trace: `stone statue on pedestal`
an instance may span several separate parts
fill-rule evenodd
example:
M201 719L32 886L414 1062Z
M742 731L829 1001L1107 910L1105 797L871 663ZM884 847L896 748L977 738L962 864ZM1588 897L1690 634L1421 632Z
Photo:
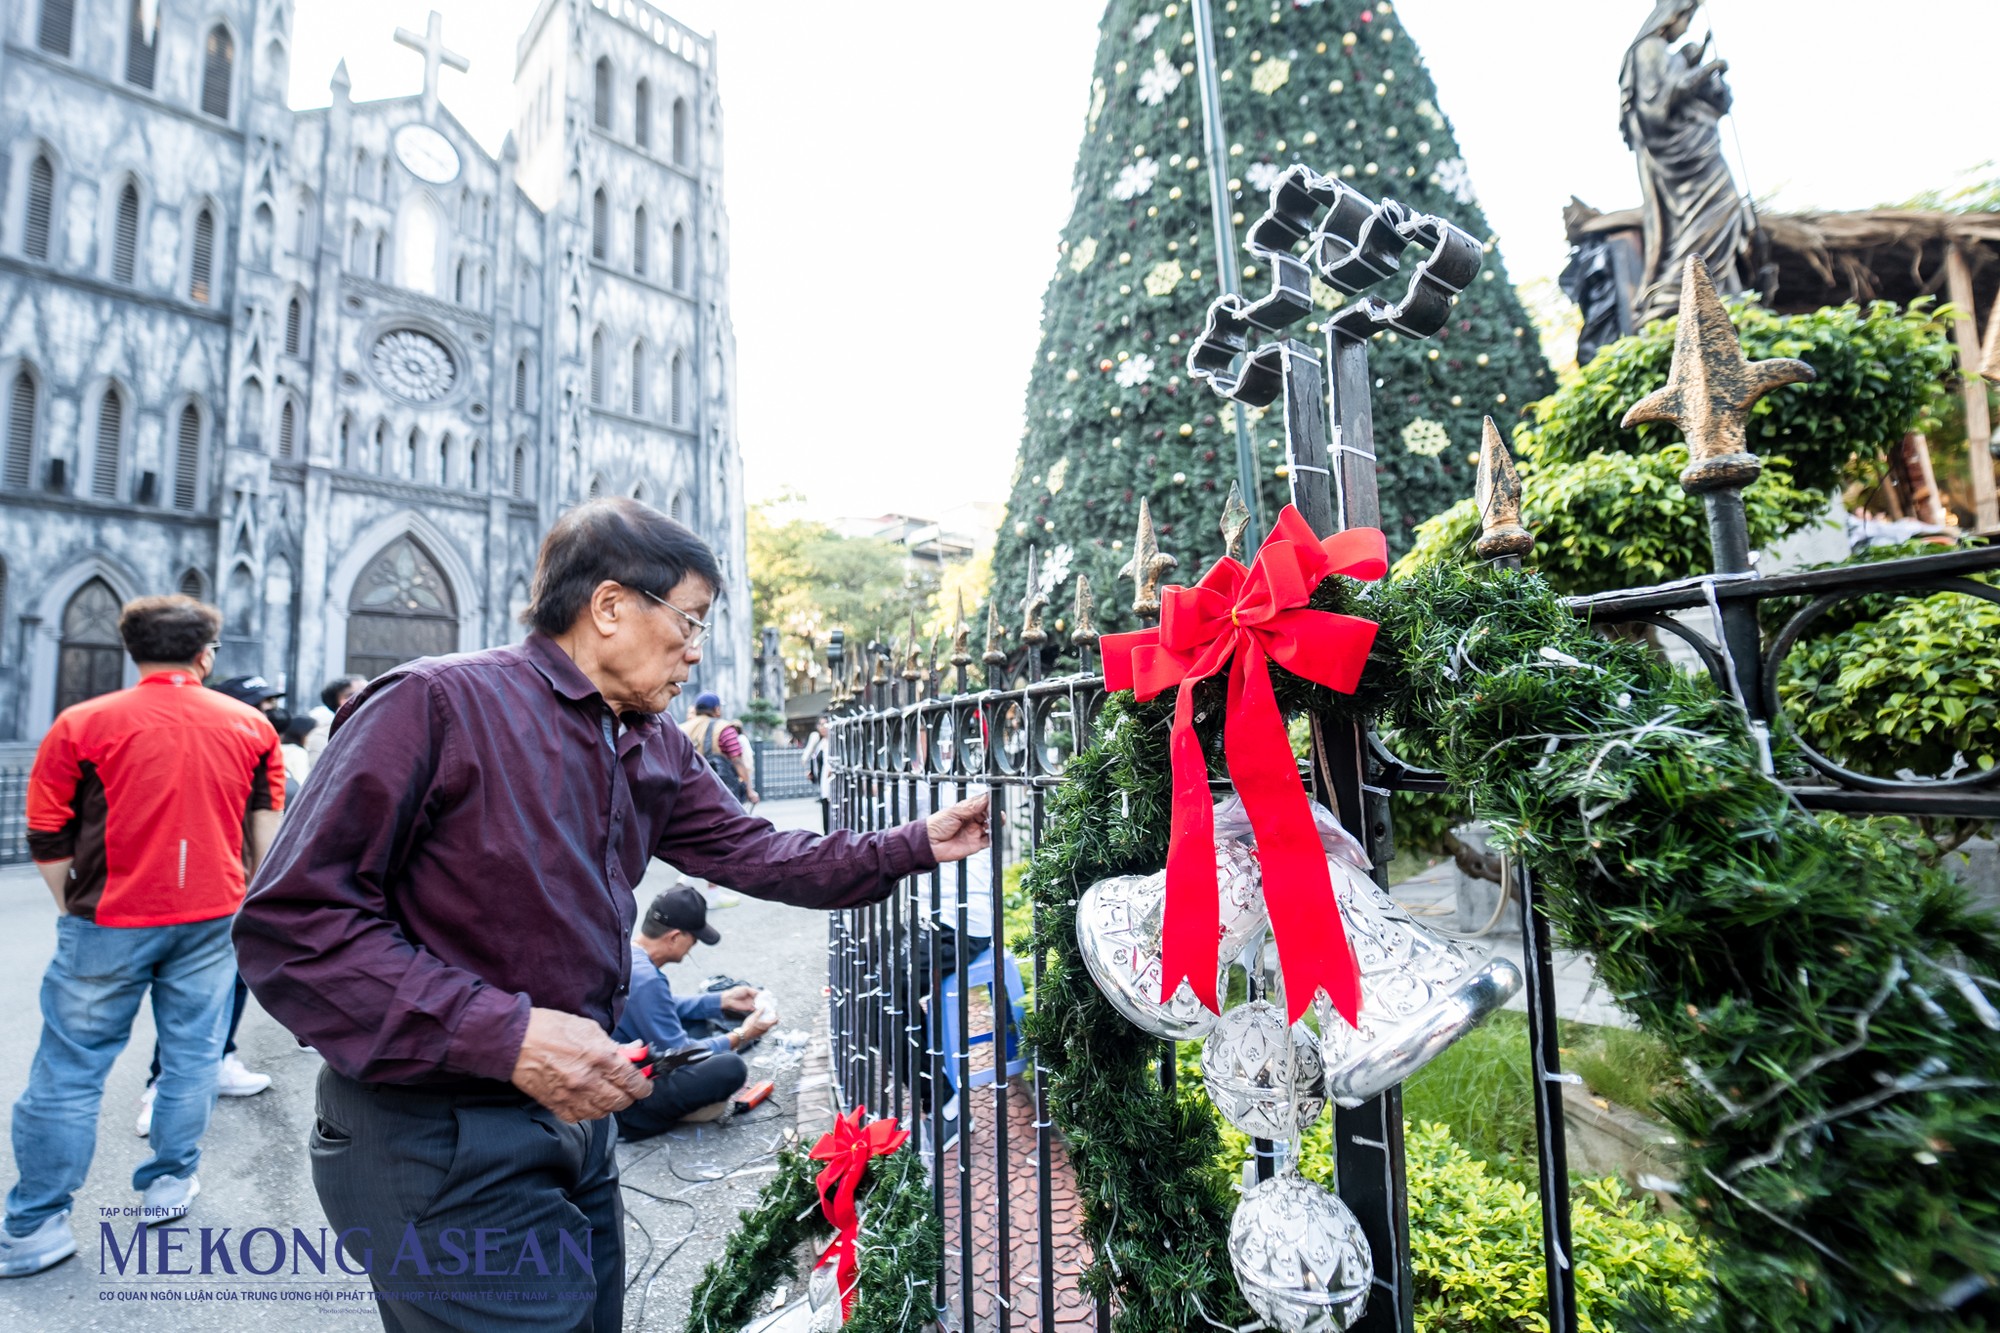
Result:
M1672 315L1679 305L1681 272L1689 255L1704 258L1718 291L1724 295L1744 290L1754 218L1738 192L1721 149L1719 122L1732 103L1725 77L1727 61L1707 58L1709 42L1677 45L1701 0L1659 0L1624 57L1621 73L1621 127L1628 146L1637 154L1641 181L1644 262L1634 306L1640 323Z

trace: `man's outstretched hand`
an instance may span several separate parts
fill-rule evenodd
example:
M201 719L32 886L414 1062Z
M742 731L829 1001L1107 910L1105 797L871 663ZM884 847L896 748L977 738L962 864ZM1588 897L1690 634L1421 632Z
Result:
M630 1060L628 1051L614 1043L597 1024L578 1016L551 1009L533 1008L512 1078L513 1084L564 1120L574 1123L598 1118L628 1106L650 1094L653 1086Z
M989 846L991 841L989 795L982 793L929 816L926 823L933 854L940 864L962 860Z

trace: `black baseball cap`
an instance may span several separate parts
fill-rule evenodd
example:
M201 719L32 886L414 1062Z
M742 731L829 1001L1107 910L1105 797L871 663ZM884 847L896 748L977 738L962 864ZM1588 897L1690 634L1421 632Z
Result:
M213 688L241 702L255 706L271 698L282 696L286 692L260 675L232 677L215 684Z
M720 933L706 923L707 902L698 890L684 886L667 890L657 895L645 913L642 929L648 937L656 937L670 929L684 931L703 943L713 945L719 943Z

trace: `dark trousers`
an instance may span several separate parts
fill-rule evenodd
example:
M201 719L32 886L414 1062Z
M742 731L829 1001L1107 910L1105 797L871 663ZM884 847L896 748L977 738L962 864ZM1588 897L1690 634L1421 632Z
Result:
M654 1090L647 1098L616 1114L619 1128L627 1139L638 1139L657 1135L694 1110L728 1099L747 1082L747 1067L741 1056L732 1052L715 1053L699 1063L679 1068L656 1080Z
M454 1092L357 1083L326 1067L319 1075L316 1124L309 1140L314 1184L327 1216L341 1236L346 1269L368 1268L384 1327L391 1331L562 1330L567 1333L618 1333L623 1312L623 1216L609 1118L572 1125L512 1089Z

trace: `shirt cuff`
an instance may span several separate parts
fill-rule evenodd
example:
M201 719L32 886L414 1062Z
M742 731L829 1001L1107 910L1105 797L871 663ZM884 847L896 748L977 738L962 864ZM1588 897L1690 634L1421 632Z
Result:
M935 869L939 864L932 847L926 820L918 819L891 831L885 841L885 859L887 866L887 879L897 879Z
M707 1039L706 1044L711 1050L719 1054L731 1052L732 1048L729 1038L726 1034Z
M460 1015L448 1043L445 1064L447 1071L510 1083L525 1037L531 1005L527 996L484 985L477 988Z
M695 1002L691 1007L689 1016L702 1019L720 1020L723 1016L720 992L706 992L695 998Z

